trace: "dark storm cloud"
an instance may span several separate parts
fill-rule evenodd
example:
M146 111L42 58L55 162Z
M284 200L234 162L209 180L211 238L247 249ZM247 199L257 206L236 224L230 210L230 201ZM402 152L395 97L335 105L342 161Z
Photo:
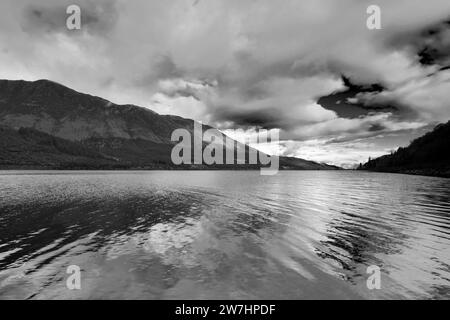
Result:
M22 29L26 32L34 35L54 33L70 33L66 26L66 21L69 16L66 12L67 7L73 3L73 1L58 1L58 3L49 3L45 4L33 3L28 4L23 9L21 23ZM81 10L81 20L82 30L95 35L102 35L111 32L118 19L118 14L115 1L102 0L98 1L89 1L79 5Z
M424 65L439 65L444 68L450 65L450 14L448 19L431 24L419 29L411 30L397 34L387 40L387 45L391 47L411 50L417 54L419 62Z
M223 107L218 109L216 113L217 119L226 119L233 122L234 127L244 128L251 127L256 127L265 129L278 128L285 128L289 127L281 115L276 113L277 112L273 108L269 108L264 110L253 111L243 110L240 112L229 112L227 107Z
M324 108L335 111L339 116L351 118L357 117L368 114L375 111L382 112L391 112L404 119L415 119L419 114L409 105L400 99L398 99L403 97L390 93L384 86L378 84L367 86L355 85L350 79L344 78L344 84L348 89L322 97L318 101ZM445 20L437 23L430 24L424 27L398 33L386 38L385 44L387 48L392 48L396 50L404 50L411 53L413 59L412 64L422 65L426 67L436 67L423 77L436 77L440 72L448 70L450 66L450 20ZM371 99L370 97L378 97L382 98Z
M169 55L157 55L151 59L147 65L143 67L146 73L134 81L135 85L148 88L152 88L158 80L165 79L178 78L183 76L183 71L178 68ZM188 93L182 93L182 89L180 89L180 95L184 95ZM175 91L174 93L170 93L170 95L176 95Z
M377 123L379 124L374 124L369 127L368 131L371 132L379 132L385 130L386 128L383 124Z
M361 103L360 104L357 98L358 94L363 93L372 93L381 92L386 89L381 84L362 85L354 84L348 77L342 77L345 88L344 90L321 97L318 100L318 104L326 109L334 111L338 116L346 118L357 118L375 111L381 111L394 112L398 109L394 106L385 104L386 105L372 105Z

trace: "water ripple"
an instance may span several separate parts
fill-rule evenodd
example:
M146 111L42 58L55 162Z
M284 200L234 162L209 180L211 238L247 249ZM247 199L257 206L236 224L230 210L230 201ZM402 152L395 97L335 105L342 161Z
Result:
M355 172L283 172L273 177L265 177L253 172L0 172L0 299L37 299L52 298L101 299L130 298L142 299L203 298L232 299L361 298L365 299L402 298L448 299L450 295L450 180L436 178ZM83 290L75 292L65 288L66 268L73 264L81 266ZM369 291L366 286L366 268L376 264L382 269L382 291Z

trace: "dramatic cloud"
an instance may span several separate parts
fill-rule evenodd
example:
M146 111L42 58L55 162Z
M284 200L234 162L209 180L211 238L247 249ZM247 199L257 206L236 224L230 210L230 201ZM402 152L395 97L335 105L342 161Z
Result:
M449 96L450 1L446 0L377 0L382 12L382 30L367 30L366 25L366 9L374 1L356 0L306 0L277 2L270 0L185 0L173 1L139 0L81 0L76 3L82 8L82 30L68 31L65 25L66 9L73 1L59 0L36 1L30 0L9 0L0 2L0 78L33 80L47 78L85 92L101 96L118 103L132 103L150 108L160 113L171 113L200 120L225 130L241 127L243 134L257 128L279 128L287 150L299 149L288 154L346 165L369 155L376 156L395 146L406 144L421 128L450 119ZM394 136L391 145L380 143L380 137Z

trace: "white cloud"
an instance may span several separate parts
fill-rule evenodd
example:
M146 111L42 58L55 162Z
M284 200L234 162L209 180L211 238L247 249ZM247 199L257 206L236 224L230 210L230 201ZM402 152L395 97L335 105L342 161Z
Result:
M394 102L402 104L406 108L413 112L418 113L418 117L424 121L444 121L450 118L450 107L449 103L450 91L450 70L446 70L426 77L420 77L395 88L391 90L373 94L359 94L359 101L365 103L380 104Z

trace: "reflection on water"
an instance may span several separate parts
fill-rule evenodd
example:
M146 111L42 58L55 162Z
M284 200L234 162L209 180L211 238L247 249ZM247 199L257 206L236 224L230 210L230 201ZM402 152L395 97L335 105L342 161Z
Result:
M178 299L299 299L450 298L450 180L436 178L355 172L284 172L272 177L265 177L256 172L7 172L0 172L0 299L73 299ZM82 271L82 290L71 291L66 288L67 268L71 265L79 265ZM381 290L370 291L366 288L367 268L370 264L381 267Z

